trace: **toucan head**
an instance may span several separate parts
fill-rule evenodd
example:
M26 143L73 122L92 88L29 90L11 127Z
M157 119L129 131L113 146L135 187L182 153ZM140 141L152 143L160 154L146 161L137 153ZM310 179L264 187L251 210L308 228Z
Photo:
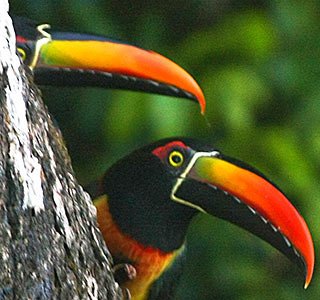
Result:
M205 112L205 101L203 93L199 86L189 73L172 61L157 53L101 36L80 33L60 32L51 31L48 24L37 25L37 23L21 17L14 17L13 20L16 33L17 49L23 61L33 70L36 83L40 85L67 86L94 86L106 88L133 90L179 97L197 101L201 108L201 113Z
M314 262L314 251L312 239L305 221L283 193L262 174L246 164L226 156L214 148L203 145L196 141L187 139L166 139L141 148L116 163L107 171L103 183L103 192L108 195L110 213L121 230L144 245L155 247L167 253L181 247L185 238L187 229L193 216L199 212L206 213L233 223L261 238L280 251L302 269L305 273L305 288L309 284L312 277Z

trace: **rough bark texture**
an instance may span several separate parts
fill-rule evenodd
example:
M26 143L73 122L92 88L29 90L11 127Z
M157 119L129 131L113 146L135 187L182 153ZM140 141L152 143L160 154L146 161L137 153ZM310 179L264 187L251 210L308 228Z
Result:
M14 33L11 20L8 14L8 1L0 0L0 174L0 299L120 299L121 292L112 275L109 262L111 258L105 246L95 222L95 210L88 195L84 192L75 179L70 160L60 132L55 126L41 99L39 91L32 83L32 77L23 69L16 54Z

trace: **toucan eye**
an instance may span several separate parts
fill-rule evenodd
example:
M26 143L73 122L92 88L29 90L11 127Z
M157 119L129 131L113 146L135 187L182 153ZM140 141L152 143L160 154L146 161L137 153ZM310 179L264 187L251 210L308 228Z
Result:
M20 48L17 48L18 53L20 56L23 62L24 60L25 62L25 60L27 56L27 55L24 49Z
M179 167L183 164L184 160L184 157L182 153L178 151L172 151L169 155L168 161L169 159L169 164L174 167Z

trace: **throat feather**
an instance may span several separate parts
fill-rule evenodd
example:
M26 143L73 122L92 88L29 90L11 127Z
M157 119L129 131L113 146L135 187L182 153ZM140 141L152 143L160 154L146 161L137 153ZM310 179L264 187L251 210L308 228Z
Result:
M170 252L165 252L150 246L145 246L135 240L122 232L114 221L109 211L108 200L106 196L103 196L94 201L94 203L97 209L97 216L98 224L109 250L114 258L114 259L132 264L136 268L137 274L135 279L127 282L121 286L129 289L133 300L139 299L147 299L148 292L153 283L161 276L164 271L168 269L177 256L178 256L184 251L184 246L177 250Z

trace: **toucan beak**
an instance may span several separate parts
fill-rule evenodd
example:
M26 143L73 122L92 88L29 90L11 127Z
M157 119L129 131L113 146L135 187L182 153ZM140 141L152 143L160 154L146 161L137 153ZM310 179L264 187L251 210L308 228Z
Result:
M98 36L74 33L53 32L49 34L47 31L48 25L39 25L38 29L42 36L36 41L35 53L31 68L33 68L35 79L38 84L48 85L95 86L110 88L134 90L155 93L190 99L198 102L203 114L205 111L205 98L199 86L189 73L172 61L161 55L155 52L142 49L135 46Z
M171 199L236 224L264 240L279 250L297 265L301 267L305 273L305 288L310 284L314 267L314 250L312 238L305 221L283 193L262 175L252 168L234 160L224 157L218 152L199 152L194 155L185 171L178 180L172 192Z

